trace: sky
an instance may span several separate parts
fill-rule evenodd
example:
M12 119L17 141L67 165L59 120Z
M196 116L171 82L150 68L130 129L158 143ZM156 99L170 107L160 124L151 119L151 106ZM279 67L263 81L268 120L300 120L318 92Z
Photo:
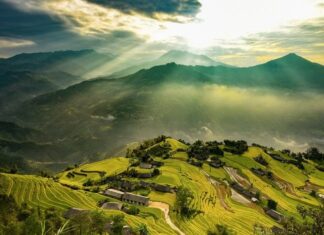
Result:
M237 66L248 66L264 62L284 55L293 52L319 63L324 64L324 0L172 0L23 0L0 0L0 57L7 57L24 52L52 51L57 50L75 50L93 48L99 52L115 54L123 62L138 60L150 60L172 49L188 51L207 55L213 59Z

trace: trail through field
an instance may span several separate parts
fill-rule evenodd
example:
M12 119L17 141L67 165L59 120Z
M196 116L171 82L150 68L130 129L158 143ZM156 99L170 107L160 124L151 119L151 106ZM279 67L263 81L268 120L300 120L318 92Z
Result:
M245 205L250 205L251 203L250 201L243 196L237 192L235 190L231 189L231 194L232 192L231 198L235 201Z
M149 207L154 208L160 209L164 214L165 219L167 223L170 227L181 235L185 235L172 221L169 215L169 205L165 203L159 202L150 201L149 206Z
M202 171L206 176L209 181L216 189L218 198L219 198L221 206L225 209L229 211L233 212L230 207L225 201L227 193L226 190L226 186L222 185L217 181L210 176L207 172L203 171Z
M229 167L224 167L225 170L229 175L231 179L232 180L239 184L240 186L245 187L250 187L251 185L251 183L246 179L240 175L238 173L236 169Z

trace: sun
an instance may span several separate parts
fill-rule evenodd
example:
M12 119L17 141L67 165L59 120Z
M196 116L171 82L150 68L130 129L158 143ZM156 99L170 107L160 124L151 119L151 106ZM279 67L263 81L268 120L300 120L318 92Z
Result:
M158 41L177 40L182 39L187 44L194 48L207 48L213 45L217 45L217 41L225 41L236 40L245 36L262 32L268 32L279 29L284 26L288 25L323 14L322 10L318 6L319 1L313 0L248 0L243 1L239 0L228 0L224 1L216 0L201 0L202 7L200 12L194 20L185 24L173 22L168 22L164 24L162 29L152 35L152 39Z

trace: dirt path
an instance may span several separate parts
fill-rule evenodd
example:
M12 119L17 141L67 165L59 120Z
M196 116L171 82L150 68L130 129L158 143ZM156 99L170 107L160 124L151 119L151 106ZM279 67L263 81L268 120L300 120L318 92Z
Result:
M181 235L185 235L172 221L169 215L169 205L165 203L159 202L150 201L149 206L149 207L153 208L157 208L161 210L164 214L165 219L168 225L179 234Z
M225 199L227 195L227 191L226 186L221 184L210 176L208 173L202 170L202 173L206 176L209 181L216 189L218 198L219 198L221 206L225 209L229 211L233 212L230 207L226 202Z
M251 185L251 183L246 179L237 173L237 170L233 168L229 167L224 167L225 170L229 175L231 179L232 180L239 184L240 186L245 187L250 187Z
M231 189L231 194L232 192L231 198L235 201L240 203L244 205L250 205L251 203L250 201L243 196L237 192L235 190Z

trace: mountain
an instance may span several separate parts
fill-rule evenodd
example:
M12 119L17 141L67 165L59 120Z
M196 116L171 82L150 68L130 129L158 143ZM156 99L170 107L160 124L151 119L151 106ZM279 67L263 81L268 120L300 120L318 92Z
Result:
M295 54L290 54L263 64L251 67L243 68L213 67L208 67L196 66L194 69L204 74L213 78L215 83L233 86L254 87L277 88L284 88L292 90L306 90L310 89L319 91L324 89L324 66L307 60Z
M64 72L58 71L47 72L21 71L7 71L0 74L0 110L2 113L9 112L26 100L31 99L39 95L65 88L71 85L83 81L78 77Z
M195 54L185 51L176 50L172 50L164 54L155 60L144 63L126 68L120 71L116 72L111 75L111 77L121 77L129 75L134 73L142 69L148 69L155 66L160 65L162 65L170 63L174 63L184 65L190 65L195 66L193 65L212 66L221 66L232 67L230 66L220 62L215 61L208 57L204 55L199 55Z
M215 61L207 56L203 55L194 54L186 51L172 50L163 55L159 58L158 59L159 63L163 64L175 62L174 63L185 65L193 65L212 66L227 66L226 64L219 62Z
M77 76L82 76L96 68L112 60L115 57L109 54L104 54L98 53L93 50L86 50L74 51L68 50L66 51L45 52L37 53L25 53L21 54L5 59L0 60L0 73L3 73L7 71L23 71L46 72L59 71L68 73Z

